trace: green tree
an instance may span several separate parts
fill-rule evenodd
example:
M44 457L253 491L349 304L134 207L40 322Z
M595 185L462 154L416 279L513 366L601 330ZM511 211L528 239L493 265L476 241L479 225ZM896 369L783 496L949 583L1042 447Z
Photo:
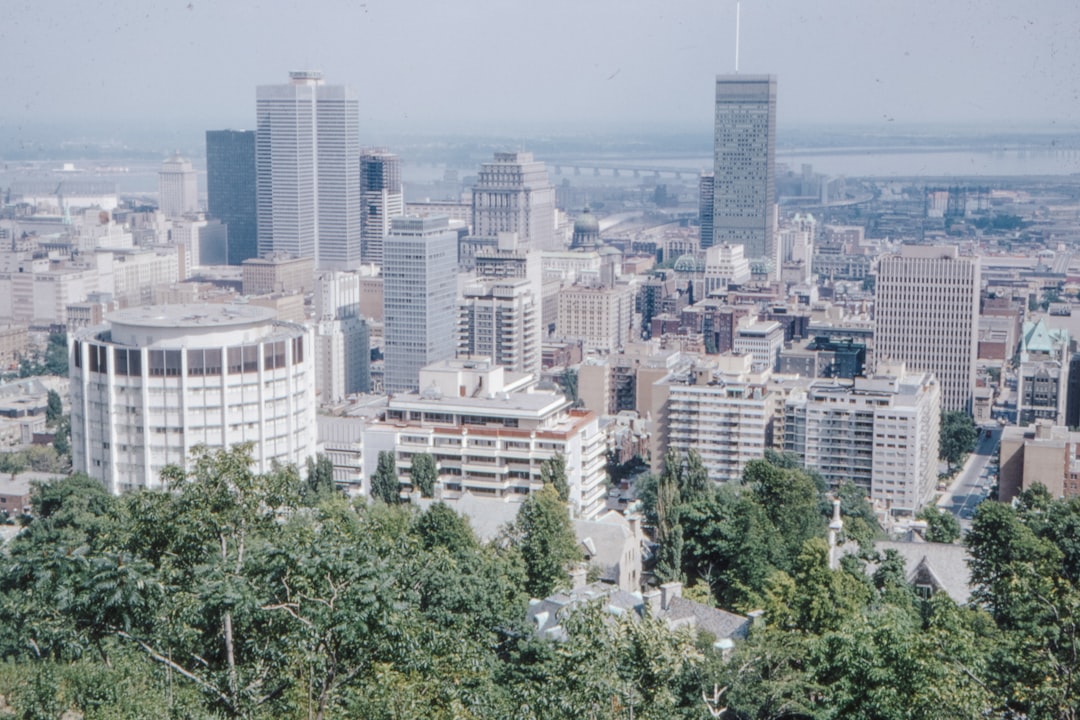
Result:
M684 544L682 525L676 524L669 533L664 543L660 546L653 572L658 583L681 582L685 581L685 575L682 571L682 559Z
M400 485L396 469L394 453L390 451L379 451L376 470L370 479L370 496L389 504L397 504L401 502Z
M49 388L47 396L46 418L47 426L52 427L63 414L63 406L61 396L54 390Z
M569 501L569 488L566 469L566 457L560 453L556 453L554 456L546 460L541 463L541 479L544 485L549 485L555 489L560 499L564 502Z
M61 464L66 467L70 466L71 462L70 455L71 451L70 438L70 417L66 415L61 415L58 420L54 432L53 447Z
M583 558L577 543L566 506L552 486L546 486L531 495L521 504L516 521L516 529L527 576L525 588L531 597L544 598L560 587L565 587L568 581L568 565Z
M428 498L433 497L436 483L438 479L438 473L434 457L428 453L419 453L412 456L411 460L410 479L413 488L419 491L423 497Z
M970 452L974 451L978 437L978 431L971 417L961 411L943 411L941 418L939 459L945 460L948 464L950 472L956 468Z
M315 458L306 458L306 476L302 491L305 498L309 500L314 500L329 497L336 493L333 464L329 457L319 452Z
M961 536L961 528L958 520L950 512L941 510L935 505L931 504L926 506L918 513L917 518L927 523L926 540L930 542L947 543L956 542Z
M435 502L429 509L418 516L415 523L416 529L425 548L429 550L440 547L447 549L454 555L477 549L478 542L466 518L460 515L443 502Z

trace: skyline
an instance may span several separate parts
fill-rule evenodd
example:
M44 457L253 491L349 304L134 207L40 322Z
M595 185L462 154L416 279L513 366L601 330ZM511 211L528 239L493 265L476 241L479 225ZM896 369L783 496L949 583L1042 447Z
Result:
M349 85L361 96L360 127L363 138L393 133L536 133L661 130L708 132L712 122L712 87L716 75L734 71L735 2L684 2L675 7L601 0L580 7L565 0L552 0L541 15L521 4L474 0L452 6L432 6L413 0L352 4L330 0L309 11L292 2L213 4L206 2L118 0L94 7L75 3L66 15L36 3L21 2L0 32L0 84L10 102L0 114L0 129L27 136L41 126L78 120L90 127L253 128L255 86L275 82L292 70L321 70L329 83ZM928 0L873 5L843 0L812 8L793 0L746 1L741 8L741 73L771 73L779 77L778 124L783 127L823 124L862 125L963 124L1050 129L1080 125L1080 45L1068 42L1080 29L1080 7L1058 0L1044 0L1016 8L985 1L936 7Z

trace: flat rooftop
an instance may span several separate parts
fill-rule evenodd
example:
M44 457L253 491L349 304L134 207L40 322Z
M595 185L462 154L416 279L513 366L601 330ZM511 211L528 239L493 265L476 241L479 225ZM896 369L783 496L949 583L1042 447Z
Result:
M175 305L158 305L123 309L106 315L105 320L111 323L138 327L183 328L200 328L237 326L275 320L276 312L271 309L255 305L191 304L177 304Z

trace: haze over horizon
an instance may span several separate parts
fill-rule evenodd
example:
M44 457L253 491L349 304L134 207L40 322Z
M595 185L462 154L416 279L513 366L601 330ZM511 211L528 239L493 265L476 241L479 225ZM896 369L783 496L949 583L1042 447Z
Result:
M580 5L567 0L552 0L543 7L487 0L435 5L418 1L214 3L203 0L111 0L99 4L73 3L64 14L47 4L26 0L11 8L0 32L0 87L4 88L0 125L12 141L50 124L85 123L87 127L153 129L253 127L255 86L285 82L290 69L323 70L327 83L352 85L361 95L361 138L390 134L469 133L509 136L561 132L708 131L712 124L714 76L734 71L735 1L666 4L598 0ZM984 0L936 5L930 0L878 3L834 0L821 7L794 0L747 0L741 5L741 71L779 76L779 124L786 128L829 124L892 127L932 124L1051 130L1080 124L1080 42L1080 7L1063 0L1038 0L1013 7Z

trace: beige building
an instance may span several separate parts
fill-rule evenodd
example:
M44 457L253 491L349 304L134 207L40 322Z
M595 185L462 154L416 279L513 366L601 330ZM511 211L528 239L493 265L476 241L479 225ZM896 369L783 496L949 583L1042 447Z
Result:
M6 369L15 365L21 356L26 356L28 349L28 332L26 326L14 325L0 328L0 368Z
M618 285L610 288L575 285L559 290L559 305L556 335L561 338L577 340L582 343L584 351L614 352L634 339L634 291L630 285Z
M1034 424L1027 427L1006 427L1003 432L1000 449L999 484L999 500L1008 503L1021 492L1038 483L1044 484L1054 498L1071 498L1080 496L1080 432L1071 432L1067 427L1055 426L1050 420L1036 420Z
M306 293L314 290L314 274L315 264L312 258L296 258L285 255L273 255L265 258L249 258L242 263L243 282L242 291L244 295L261 295L275 293L295 292Z
M980 282L980 258L960 256L955 246L903 246L900 253L883 257L879 265L876 294L875 356L880 361L904 362L910 370L932 372L941 384L943 409L970 412L975 379L977 349Z

